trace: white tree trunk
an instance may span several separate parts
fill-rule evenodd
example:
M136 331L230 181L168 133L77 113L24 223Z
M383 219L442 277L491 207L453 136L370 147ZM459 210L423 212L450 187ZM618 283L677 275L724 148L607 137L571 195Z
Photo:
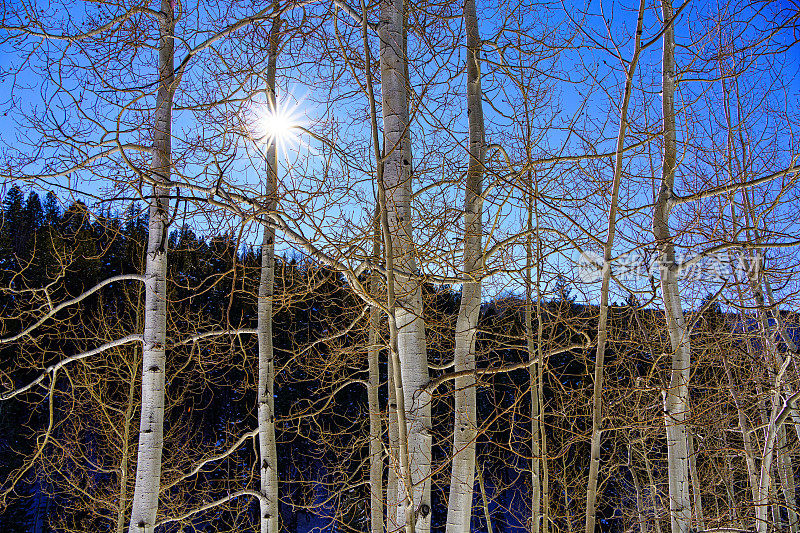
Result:
M167 288L166 284L169 204L168 195L169 189L156 185L150 203L145 273L145 295L141 413L135 485L129 531L133 533L150 533L154 530L159 502L165 395L165 359L167 304ZM171 165L171 128L174 87L174 44L173 40L174 22L170 0L162 0L161 9L165 16L161 21L158 51L159 61L158 67L159 81L154 118L154 148L152 172L157 182L166 182L170 179Z
M388 419L387 423L388 429L388 467L386 494L386 533L396 532L400 529L402 522L398 521L397 505L398 499L398 484L397 480L400 472L398 419L397 412L397 401L395 392L393 363L392 358L388 357L387 367L388 379Z
M739 430L742 436L744 446L745 458L749 484L753 501L756 502L758 495L758 476L756 472L755 459L755 452L752 442L750 429L747 416L742 407L740 399L736 389L727 359L723 358L723 364L728 384L729 391L732 397L737 410ZM748 342L748 351L750 351Z
M786 505L789 529L791 533L798 533L800 529L796 507L796 493L792 455L786 452L787 440L786 429L783 424L778 427L777 445L778 455L778 470L780 475L782 491Z
M260 501L260 533L278 533L278 490L277 467L277 450L275 438L274 399L274 361L272 327L272 318L274 275L274 230L264 225L261 249L262 257L258 304L258 345L259 349L258 368L258 418L260 490L264 497Z
M533 172L528 172L527 233L526 248L525 287L526 292L525 307L525 334L529 360L530 364L529 368L531 408L531 450L532 454L531 467L531 533L547 533L549 529L549 477L547 455L547 437L544 419L544 367L546 363L542 349L544 329L544 323L541 317L541 266L537 258L543 257L541 237L536 233L536 277L535 281L537 326L535 336L533 329L533 300L534 286L532 273L534 261L533 236L538 223L538 183L533 176ZM531 134L529 123L526 118L527 135ZM531 154L528 152L528 160L531 161Z
M796 503L793 460L789 453L781 454L782 484L788 511L790 533L800 533L800 517L797 512ZM775 301L770 282L766 275L763 279L765 292L777 329L789 351L796 355L798 350L796 345L787 331L785 324ZM796 409L792 407L791 414L793 425L799 440L800 438L800 415ZM781 428L779 448L783 449L786 444L785 428ZM788 387L785 387L787 396L789 392Z
M486 533L493 533L493 529L491 516L483 475L483 466L476 463L478 479L481 495L483 511L486 523Z
M672 366L669 384L664 396L664 416L667 438L668 472L671 524L672 533L688 533L691 526L691 511L688 451L688 438L686 422L689 411L689 389L691 348L680 299L674 246L669 227L669 215L675 179L676 159L676 134L674 100L675 96L674 27L671 0L662 0L663 19L667 25L663 34L662 103L664 127L664 150L661 183L656 203L653 224L655 237L659 250L659 262L663 303L672 352Z
M693 495L693 512L698 529L702 530L706 530L702 502L702 491L696 465L696 454L694 444L694 434L691 429L687 427L688 431L688 439L687 439L689 458L689 469Z
M781 398L781 394L783 377L790 361L787 357L774 377L767 427L763 447L758 489L758 497L755 508L756 512L755 523L757 533L765 533L771 528L767 518L772 498L773 487L772 466L776 452L775 447L778 435L778 429L783 423L788 412L788 406ZM775 509L773 505L773 522L777 522Z
M634 51L626 73L626 83L620 108L619 126L616 148L614 172L608 218L607 237L604 247L604 260L602 272L600 311L598 322L597 344L594 375L592 414L592 431L590 453L590 466L587 487L587 499L585 517L585 533L594 533L596 518L596 502L602 430L602 396L604 376L604 360L608 331L609 295L611 276L611 264L613 253L620 184L622 179L624 143L626 136L628 108L633 89L633 78L641 50L645 1L640 0L636 30Z
M383 121L384 127L384 153L383 176L385 181L388 230L391 241L394 268L409 275L397 274L394 320L397 332L397 354L399 358L406 428L399 434L407 433L407 445L409 475L412 487L406 487L405 476L398 476L398 520L408 528L413 524L417 533L427 533L430 529L431 512L430 483L432 437L430 431L430 394L424 389L429 379L424 320L422 314L422 297L420 281L412 276L418 270L415 262L411 218L411 158L405 44L405 16L403 0L381 0L379 30ZM407 497L411 493L411 502Z
M261 249L262 257L258 301L258 321L257 325L258 337L258 419L260 490L264 497L260 499L260 533L279 533L279 523L277 452L275 426L274 379L275 377L272 322L274 281L274 246L275 232L271 227L264 225ZM267 62L267 105L277 106L275 80L280 20L276 15L272 21ZM277 149L274 140L268 145L266 154L267 172L265 187L266 203L265 207L272 212L277 204Z
M372 305L370 312L368 359L369 376L368 403L370 422L369 430L370 434L369 450L370 464L370 519L371 533L382 533L384 525L383 486L383 470L384 466L381 416L379 399L380 379L379 364L380 348L378 344L380 337L380 308ZM362 20L362 34L365 56L364 64L367 90L370 108L370 118L376 177L381 191L377 199L373 232L373 259L377 265L380 259L382 227L384 226L386 204L384 187L382 154L377 121L377 107L374 94L372 75L372 55L369 42L367 21L368 15L365 0L361 0ZM392 421L396 414L392 409L393 399L392 355L387 358L389 390L389 478L387 494L387 531L395 531L389 522L393 522L396 509L391 499L396 497L396 485L393 481L392 451L396 446L396 423L393 428ZM373 298L378 299L379 285L380 281L377 271L372 269L369 290Z
M778 350L771 332L762 287L763 255L757 254L753 265L749 265L747 269L750 287L756 304L762 338L768 352L764 356L767 365L774 364L774 372L770 370L770 376L774 381L770 409L763 413L767 423L767 429L762 454L758 487L758 492L756 498L756 532L765 533L769 528L767 516L773 496L774 488L774 481L772 475L772 466L775 461L776 445L782 424L777 418L782 405L781 392L784 388L783 376L791 359L790 355L784 360ZM778 505L772 505L773 521L778 528L780 515ZM778 464L779 473L782 466L779 459ZM750 236L748 231L747 235L749 240ZM793 502L790 507L795 507Z
M368 343L368 398L369 420L370 502L370 519L371 533L382 533L384 525L383 490L383 471L384 465L383 456L381 415L379 399L380 380L379 365L380 346L379 348L380 310L376 305L370 309L370 319ZM374 234L373 257L377 263L380 252L380 228L376 219ZM373 271L370 282L370 291L372 296L377 298L379 279L377 273Z
M534 339L533 324L532 279L531 272L533 260L531 237L533 230L533 191L529 190L528 214L527 227L529 234L526 244L526 272L525 333L529 359L539 359L529 367L531 408L531 482L532 486L531 497L531 533L539 533L541 529L547 530L547 522L542 523L542 489L543 443L545 435L542 419L541 391L542 367L543 363L541 359L542 325L539 290L537 290L537 324L538 351ZM537 257L540 257L539 250L540 245L537 238ZM537 270L537 289L540 277ZM529 186L533 188L530 175Z
M729 388L737 408L740 432L742 433L748 477L754 508L759 505L759 475L755 460L757 454L754 446L748 421L740 400L735 388L728 360L723 360L726 372ZM729 177L732 181L735 175L734 166L735 157L733 131L729 101L728 90L724 80L722 80L722 87L725 98L725 113L727 124L728 145L727 166ZM741 288L737 283L737 290L740 306L740 318L745 324L748 319L745 311L747 307L745 303L745 297ZM735 206L732 201L729 205L734 232L738 231L738 223L735 211ZM748 355L752 360L756 359L752 342L745 342ZM765 412L761 411L762 418ZM733 276L737 277L736 271Z
M664 400L664 413L667 437L668 473L672 533L689 533L691 520L691 505L689 491L688 435L685 423L689 408L688 390L690 357L690 345L677 289L677 279L676 272L666 265L662 269L662 291L673 353L671 376ZM674 258L674 249L666 255L666 262L671 265Z
M481 45L475 0L464 0L463 15L467 36L467 100L469 131L469 159L464 197L464 245L462 274L464 278L455 334L454 364L456 372L475 370L475 347L481 299L482 241L482 183L485 161L485 151L480 64L480 49ZM455 378L454 401L454 425L451 478L446 529L446 533L469 533L470 527L476 463L476 440L477 436L475 376L469 375Z
M123 417L123 426L121 436L121 455L119 467L120 476L119 481L119 498L117 512L116 533L124 533L127 514L128 492L128 480L130 465L130 449L129 445L131 434L131 426L135 416L136 398L136 385L138 374L136 370L139 364L135 363L131 367L131 377L128 386L128 395L125 409ZM136 347L134 353L137 353L139 347ZM140 298L137 303L140 303Z
M413 521L416 533L427 533L430 529L431 512L430 485L432 436L430 430L430 393L424 389L429 380L428 372L424 322L421 316L422 312L421 287L415 282L402 283L404 295L396 310L397 332L397 349L400 360L405 409L405 422L407 430L408 463L413 501L409 503L405 497L407 489L403 477L398 476L398 519L403 516L402 523L407 524L406 513L406 506L411 504L410 512L414 517ZM409 270L414 271L413 265L401 263L406 268L413 267Z

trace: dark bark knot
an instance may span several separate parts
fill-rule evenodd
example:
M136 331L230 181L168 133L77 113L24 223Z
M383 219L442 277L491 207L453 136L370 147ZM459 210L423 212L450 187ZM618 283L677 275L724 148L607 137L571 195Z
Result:
M418 514L423 518L426 518L430 512L430 507L426 504L423 503L419 508Z

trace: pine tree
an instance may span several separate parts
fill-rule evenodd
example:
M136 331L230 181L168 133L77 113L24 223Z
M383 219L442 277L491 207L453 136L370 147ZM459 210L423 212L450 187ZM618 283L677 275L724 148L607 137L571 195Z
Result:
M60 203L54 193L51 191L47 193L45 198L44 211L45 223L52 226L59 223L61 216L61 210Z

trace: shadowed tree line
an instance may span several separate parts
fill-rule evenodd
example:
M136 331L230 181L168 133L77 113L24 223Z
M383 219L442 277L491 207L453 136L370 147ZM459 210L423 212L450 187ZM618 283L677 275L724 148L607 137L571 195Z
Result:
M365 384L367 328L363 306L337 273L299 255L277 258L275 294L276 408L282 528L294 533L317 528L346 531L368 531L368 408ZM170 233L168 369L164 464L161 499L164 516L171 517L257 482L256 451L249 443L214 461L203 462L227 450L245 432L255 428L256 336L242 331L256 326L259 250L228 235L202 237L185 228ZM10 531L118 531L129 511L135 467L141 354L139 345L122 345L63 367L55 378L0 404L1 530ZM145 216L133 208L123 214L97 215L77 201L64 210L52 192L44 198L12 188L4 195L0 241L2 334L5 338L25 328L48 303L73 299L105 278L141 270L147 231ZM612 306L604 399L605 420L597 520L603 531L624 531L641 515L656 521L667 519L665 476L666 444L660 411L670 342L660 325L664 315L630 300ZM512 295L484 302L480 311L477 368L492 369L517 364L518 369L478 375L478 480L473 500L473 529L487 529L487 516L494 531L523 531L530 521L530 381L522 299ZM725 380L732 379L741 394L756 397L770 370L753 353L764 351L758 340L749 338L754 322L724 313L709 299L690 318L698 360L691 391L695 407L690 425L700 448L696 468L703 480L703 504L740 518L746 517L747 478L731 449L742 447L741 437L725 429L738 417ZM582 522L590 443L593 348L555 353L545 361L543 389L549 481L549 513L556 531L578 530ZM4 392L34 379L47 365L137 329L144 304L141 283L112 283L57 315L35 333L0 347ZM583 342L597 327L597 307L578 304L563 279L541 307L543 349ZM433 404L433 530L444 531L452 418L452 381L436 388ZM424 285L432 380L444 373L453 349L451 332L459 306L459 292L447 286ZM168 531L248 531L258 526L257 502L235 498L214 511L163 526ZM387 418L386 364L381 359L381 416ZM237 334L192 340L192 332L236 330ZM790 434L782 453L796 453L796 439Z

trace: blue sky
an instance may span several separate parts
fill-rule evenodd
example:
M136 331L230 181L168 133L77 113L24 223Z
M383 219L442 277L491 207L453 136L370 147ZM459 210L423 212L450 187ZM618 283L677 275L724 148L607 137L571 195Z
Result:
M487 142L502 144L514 160L523 161L525 137L519 89L509 74L526 77L527 89L539 94L529 112L535 144L532 157L612 151L617 129L616 109L622 92L622 66L614 54L630 58L636 15L627 4L605 2L567 5L566 15L558 5L521 4L512 12L505 4L479 3L482 37L490 41L484 49L483 83L486 96ZM320 55L321 44L293 39L281 58L280 86L302 97L309 128L347 150L348 158L307 136L284 159L283 188L287 218L295 218L297 227L322 244L324 235L336 235L330 250L359 235L371 212L371 168L366 100L357 87L358 71ZM430 26L438 47L431 49L412 33L412 87L423 98L412 129L418 185L432 187L419 199L418 213L457 218L461 194L457 186L436 186L441 180L457 182L465 166L466 115L463 94L463 49L444 46L464 41L459 21ZM686 70L680 89L680 103L686 106L679 139L685 148L679 175L683 192L721 179L710 158L698 156L698 147L712 147L724 133L720 126L721 82L711 80L715 71L692 73L696 55L711 57L720 43L712 35L735 34L739 47L788 14L780 3L762 6L762 14L744 8L735 15L739 20L729 28L706 19L718 6L689 5L676 23L679 68ZM76 132L86 139L99 138L98 128L91 128L92 111L105 112L118 105L98 83L97 73L53 69L35 57L16 77L4 77L0 136L6 154L18 150L29 152L38 145L27 120L42 117L48 108L56 118L70 116ZM738 62L760 69L739 79L746 102L748 141L766 156L753 162L753 173L789 160L789 129L774 112L784 106L791 120L800 90L797 73L800 57L788 34L780 34L774 46L787 45L787 49L769 57L756 58L746 48L738 53ZM235 101L207 112L177 111L174 127L176 144L187 159L177 162L185 174L209 183L223 166L243 186L256 193L265 166L252 142L230 133L243 123ZM592 180L609 180L613 161L609 158L569 167L553 165L537 168L543 192L558 195L576 220L604 240L606 199L591 192ZM258 88L261 80L240 69L246 64L245 48L226 40L212 53L201 54L190 68L177 104L194 103L241 83L235 98ZM658 40L643 55L637 72L630 140L640 139L660 123L660 44ZM625 160L630 177L623 182L623 202L632 208L649 204L660 160L658 140L649 149ZM499 239L521 227L519 189L506 179L487 197L485 221ZM249 12L247 4L232 3L228 12L208 12L188 3L182 30L189 31L189 42L178 45L177 57L226 22ZM154 79L152 50L141 49L127 58L110 56L97 72L120 63L117 78L125 86L143 88ZM422 266L442 273L458 266L457 225L443 230L421 224L416 235L421 243L447 251L439 260ZM649 209L622 218L617 241L620 255L648 239ZM0 44L0 66L5 72L20 65L27 51L42 50L34 39L17 48L9 39ZM319 27L330 36L335 31L360 55L360 29L341 13L335 28L329 21ZM108 195L102 172L115 172L111 166L92 178L86 173L76 173L81 195ZM549 268L562 271L577 259L576 250L555 241ZM236 224L231 217L190 216L186 219L201 233ZM83 94L79 105L41 81L45 71L62 76L73 94ZM87 18L85 4L67 1L63 12L52 6L55 21L67 15L78 25ZM657 34L661 24L658 6L648 5L645 15L645 41ZM517 291L518 273L497 277L493 292ZM575 231L557 211L543 207L543 223ZM127 138L147 145L148 133L134 127L145 115L134 113ZM64 56L76 67L87 67L84 51L74 46ZM215 140L229 143L216 162L204 145ZM683 242L690 248L702 245L701 239L687 235ZM676 213L676 222L693 216L690 209ZM141 104L152 105L152 96L146 88ZM782 222L782 232L793 233L793 222ZM499 156L494 163L497 174L504 174ZM231 65L220 63L221 54L230 54ZM517 53L511 45L526 47L530 54ZM64 44L53 44L50 51L66 51ZM757 98L766 88L775 91L766 98ZM153 43L154 24L145 27ZM372 35L373 58L377 53L377 40ZM76 109L85 106L85 117L79 118ZM589 251L598 247L580 238ZM556 54L550 46L568 46ZM119 101L132 101L131 95L122 94ZM778 145L784 153L767 154ZM121 198L132 198L129 192L119 190ZM46 149L41 155L54 155L57 151ZM420 11L414 21L427 20ZM765 199L776 191L765 188ZM592 300L592 286L585 295Z

